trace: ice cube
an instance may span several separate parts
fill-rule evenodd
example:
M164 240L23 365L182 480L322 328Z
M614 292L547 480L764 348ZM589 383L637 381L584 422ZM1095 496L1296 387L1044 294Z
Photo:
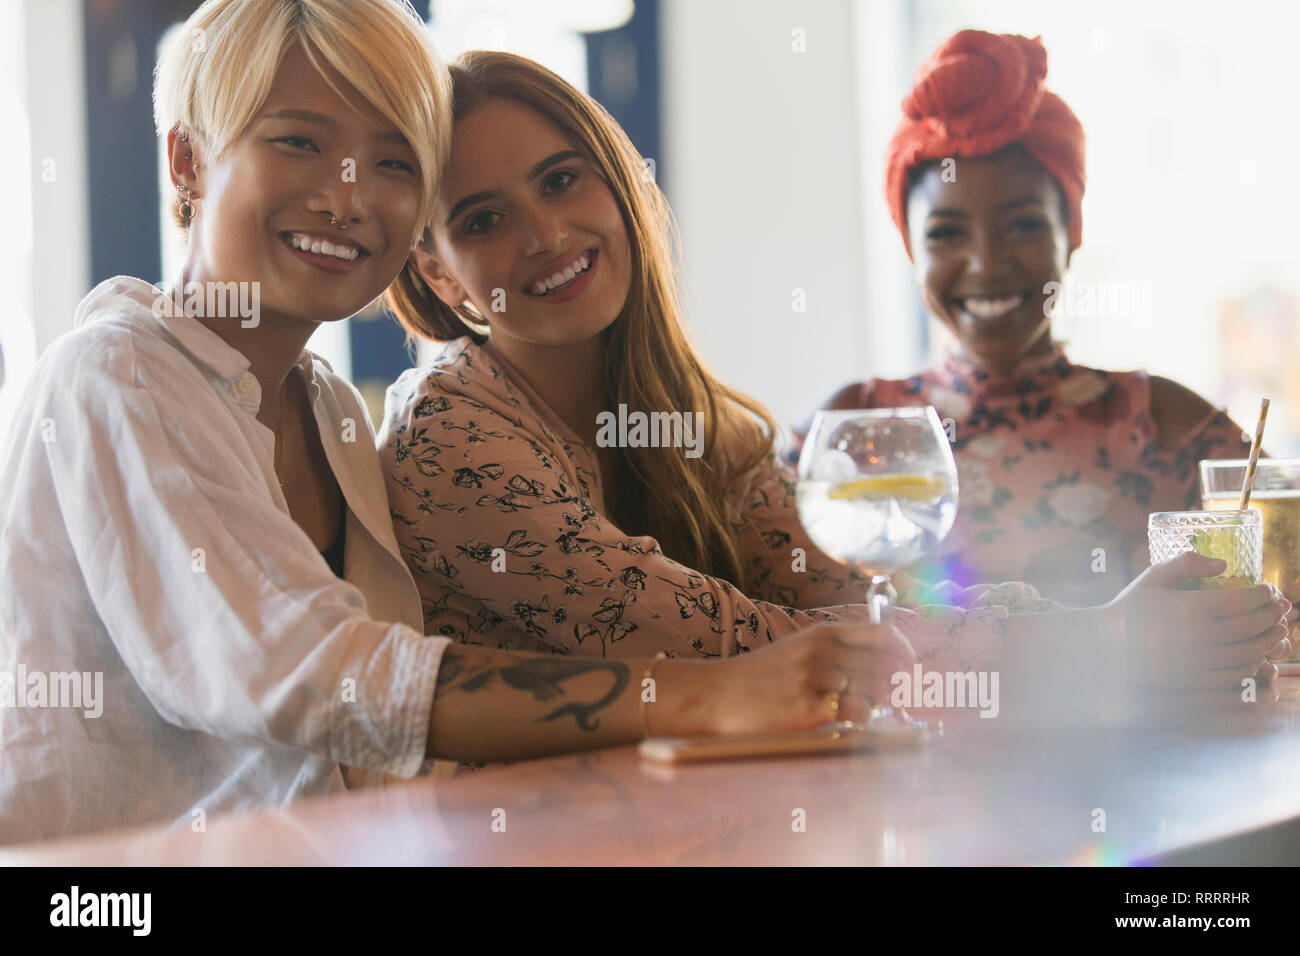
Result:
M851 480L859 476L859 471L856 463L851 455L839 450L829 449L818 455L812 463L811 473L808 477L812 480L836 482Z

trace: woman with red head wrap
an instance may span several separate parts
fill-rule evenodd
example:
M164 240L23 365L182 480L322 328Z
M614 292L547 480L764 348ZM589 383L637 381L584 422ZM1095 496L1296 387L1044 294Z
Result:
M1046 52L1040 40L965 29L941 46L919 72L915 86L902 103L904 116L889 146L886 191L892 215L910 252L906 221L908 174L934 159L990 156L1014 144L1035 160L1055 181L1062 194L1068 217L1068 240L1070 252L1079 247L1082 239L1081 202L1085 184L1084 133L1081 123L1062 99L1042 86L1047 72Z
M965 30L948 39L923 65L902 105L903 117L889 145L885 187L891 214L903 237L926 308L956 339L941 363L906 380L857 382L839 390L824 407L857 408L933 405L954 429L961 490L958 520L935 567L921 573L956 581L1023 580L1048 596L1080 604L1106 599L1146 564L1147 514L1197 506L1197 460L1243 454L1242 429L1191 390L1145 372L1110 372L1073 365L1051 334L1051 313L1072 254L1081 244L1085 175L1083 126L1062 99L1044 88L1048 59L1040 39Z

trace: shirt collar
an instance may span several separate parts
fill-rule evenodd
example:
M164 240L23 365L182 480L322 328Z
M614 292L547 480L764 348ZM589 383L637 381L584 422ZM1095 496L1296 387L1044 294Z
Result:
M1066 368L1069 364L1063 343L1057 341L1050 352L1039 355L1022 357L1011 369L996 369L979 365L962 356L956 347L951 345L945 351L942 364L946 371L954 378L983 381L994 381L1034 377L1044 371L1057 368L1062 362Z
M151 293L150 312L157 321L198 363L207 367L220 377L233 380L248 370L251 364L248 358L201 323L185 315L178 305L183 306L184 299L177 294L169 296L166 290L153 286L148 286Z
M938 366L936 380L939 385L968 395L975 401L1017 401L1030 394L1042 392L1052 392L1059 388L1062 381L1072 375L1075 369L1066 355L1064 345L1057 342L1050 353L1022 358L1012 369L994 369L978 365L960 356L954 348L949 348Z
M246 356L204 325L177 310L174 298L169 298L164 290L139 280L127 280L139 284L132 297L139 299L141 294L147 295L151 314L159 323L199 365L207 367L217 376L230 382L236 402L256 413L261 407L261 386L250 372L251 362ZM321 390L316 376L315 361L320 361L330 370L328 363L304 349L294 364L302 371L312 404L316 402Z

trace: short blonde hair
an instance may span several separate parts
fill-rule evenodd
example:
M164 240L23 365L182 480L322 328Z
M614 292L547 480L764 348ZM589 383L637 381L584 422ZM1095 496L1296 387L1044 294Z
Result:
M283 55L297 43L323 77L322 61L334 69L403 134L421 162L422 206L411 242L417 241L431 215L439 178L446 162L451 137L451 81L425 26L407 0L206 0L190 17L162 52L155 72L154 109L156 127L161 137L176 128L218 158L247 128L266 99Z

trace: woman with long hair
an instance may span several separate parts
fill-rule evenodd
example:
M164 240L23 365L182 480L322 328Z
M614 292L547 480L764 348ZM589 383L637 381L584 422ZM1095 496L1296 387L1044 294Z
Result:
M431 230L390 292L392 307L410 333L451 344L430 369L413 369L391 388L381 442L397 536L422 592L428 631L467 639L497 635L503 646L562 649L606 656L664 649L711 657L750 648L815 621L865 620L865 582L837 567L814 548L793 517L793 483L771 452L775 425L762 405L722 384L705 368L688 341L675 282L671 212L623 130L594 102L539 65L511 54L483 51L464 55L452 67L455 146Z
M865 619L864 585L814 549L795 517L791 476L774 458L772 420L758 404L716 381L688 345L675 282L671 220L665 201L624 132L598 104L537 63L506 53L477 50L452 64L454 125L451 155L428 229L389 295L393 309L412 335L448 344L429 367L409 370L389 391L380 442L396 537L421 592L426 630L472 645L533 649L612 659L663 652L688 657L722 657L763 646L818 621L837 626ZM1086 620L1128 640L1146 640L1143 631L1100 623L1149 601L1161 602L1150 633L1169 634L1175 618L1217 644L1220 624L1185 616L1190 597L1158 586L1176 572L1162 565L1104 609L1058 613L1022 584L972 588L957 606L898 611L895 621L921 658L937 670L995 666L1011 648L1055 648L1053 635ZM1273 628L1282 600L1259 616ZM1098 660L1119 667L1097 641ZM1272 630L1259 657L1279 644Z

